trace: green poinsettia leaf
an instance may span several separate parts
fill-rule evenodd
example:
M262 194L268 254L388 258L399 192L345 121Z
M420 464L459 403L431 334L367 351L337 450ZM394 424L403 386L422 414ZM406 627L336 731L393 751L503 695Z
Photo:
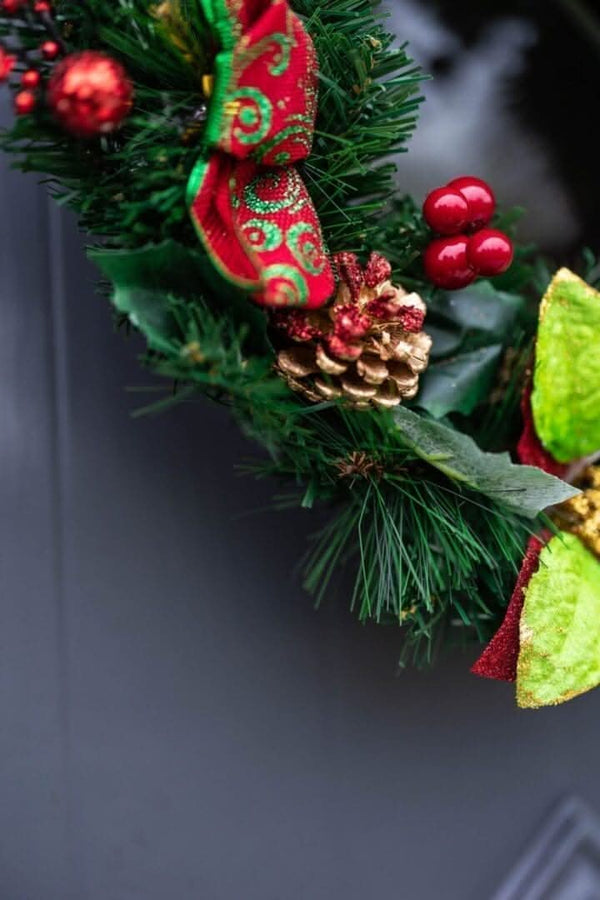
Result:
M561 269L554 278L542 302L536 352L532 409L536 430L543 444L558 461L564 463L593 454L600 449L600 314L600 294L568 269Z
M520 650L517 669L517 701L520 707L533 708L562 703L600 684L600 563L575 535L561 533L550 541L541 553L539 569L532 577L525 591L525 601L520 623Z
M419 392L413 404L425 410L436 418L441 418L452 412L459 412L468 415L487 398L494 381L495 373L503 351L502 344L495 344L430 365L422 379Z
M579 493L577 489L535 467L513 464L508 453L499 454L483 452L470 437L434 420L423 417L404 407L398 407L394 412L395 419L405 442L418 456L453 480L492 499L513 512L532 518L548 507L562 502Z
M217 313L226 312L228 319L238 326L243 326L247 331L247 344L249 352L264 353L271 349L266 335L267 321L264 312L247 297L219 283L215 287L213 266L207 264L203 251L187 248L171 239L162 243L132 250L93 249L87 252L89 257L115 286L114 303L121 312L128 312L133 300L124 296L134 291L151 292L137 302L146 308L150 302L150 294L154 295L151 305L155 310L162 305L158 297L159 292L176 297L195 298L208 305ZM161 321L168 326L170 318L153 315L152 335L148 334L154 342L158 336L157 331ZM145 333L144 316L140 314L135 324ZM162 336L167 341L170 335L168 329ZM168 307L168 299L166 295L162 306Z

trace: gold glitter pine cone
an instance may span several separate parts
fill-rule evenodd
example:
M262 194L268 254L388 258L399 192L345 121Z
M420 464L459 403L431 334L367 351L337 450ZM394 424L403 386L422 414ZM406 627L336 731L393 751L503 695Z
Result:
M417 395L420 375L427 367L432 340L422 329L426 306L418 294L408 292L390 282L391 267L385 258L373 253L364 271L352 254L338 254L335 261L341 280L332 304L318 311L304 312L299 310L276 313L274 324L285 332L291 343L278 353L277 369L293 390L301 393L312 402L343 398L354 408L365 409L371 407L390 409Z

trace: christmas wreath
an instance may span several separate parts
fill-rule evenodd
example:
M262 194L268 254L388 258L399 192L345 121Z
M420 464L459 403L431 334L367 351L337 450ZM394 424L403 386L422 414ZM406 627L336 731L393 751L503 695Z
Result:
M591 253L579 275L562 268L554 278L532 249L513 244L515 215L498 213L492 188L476 177L462 176L431 192L422 210L396 190L394 155L402 151L416 124L422 73L390 34L371 0L66 0L0 0L0 78L13 91L15 120L0 139L21 170L42 172L58 200L77 212L119 323L140 331L148 346L142 362L170 386L161 407L202 394L229 405L243 429L266 449L252 470L283 482L285 502L329 511L303 562L305 586L320 604L341 569L351 573L350 605L360 620L401 626L402 660L431 661L439 644L457 637L489 644L473 668L478 674L517 682L518 704L534 707L563 701L600 683L600 469L593 464L600 447L600 363L592 351L600 333L600 296L593 285Z

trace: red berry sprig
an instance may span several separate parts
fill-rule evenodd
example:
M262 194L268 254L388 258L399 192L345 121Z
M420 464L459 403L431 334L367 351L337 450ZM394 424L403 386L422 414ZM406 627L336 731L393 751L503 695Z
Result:
M494 277L506 271L512 263L514 252L512 242L503 232L487 228L495 212L496 202L493 191L485 181L471 176L462 176L453 180L446 186L435 189L427 196L423 208L424 219L432 230L441 236L431 241L424 254L424 266L427 277L434 285L447 290L455 290L468 286L479 276Z

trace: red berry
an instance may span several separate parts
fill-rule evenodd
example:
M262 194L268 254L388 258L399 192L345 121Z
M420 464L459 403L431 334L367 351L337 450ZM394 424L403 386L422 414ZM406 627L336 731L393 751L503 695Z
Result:
M40 72L34 69L29 69L24 72L21 77L21 85L25 88L32 90L35 90L39 85L41 81L41 77Z
M431 242L424 253L424 264L427 277L434 285L449 290L464 288L473 282L476 277L476 272L470 267L467 257L468 238L462 234L458 236L439 238Z
M459 191L467 200L469 207L469 215L468 224L474 231L488 224L494 214L496 203L493 191L485 181L471 176L463 176L450 181L449 186Z
M10 75L14 67L17 60L16 56L9 53L0 44L0 83L6 81Z
M514 251L512 242L503 232L491 229L483 229L472 236L469 241L467 253L469 263L479 274L490 277L502 274L510 267L514 256Z
M61 51L61 48L58 42L53 40L47 40L40 47L43 56L46 60L51 61L55 60L59 55Z
M442 187L432 191L427 197L423 206L423 214L426 222L433 230L441 234L448 235L457 234L461 232L469 222L470 218L469 204L463 194L451 187Z
M14 102L15 110L18 115L26 115L32 113L36 106L37 101L34 93L28 90L24 90L17 93L14 98Z

